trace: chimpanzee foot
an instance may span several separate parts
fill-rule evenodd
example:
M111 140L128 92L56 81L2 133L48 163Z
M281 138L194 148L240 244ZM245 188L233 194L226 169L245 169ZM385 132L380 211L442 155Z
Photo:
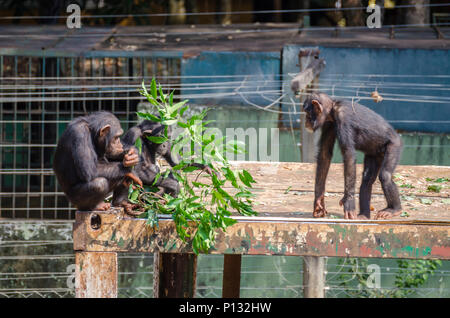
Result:
M356 211L344 211L344 219L357 219L359 218Z
M314 212L313 211L313 216L314 218L318 218L325 217L328 213L325 209L321 208L316 208Z
M375 219L389 219L396 216L398 216L403 212L400 210L396 210L391 208L387 208L380 211L376 214Z
M325 210L324 197L322 196L315 201L313 215L314 219L315 218L325 217L327 214L328 213L326 209Z
M111 208L111 204L110 203L102 202L103 203L99 203L94 209L94 210L99 211L107 211Z
M118 205L122 207L123 207L126 214L133 216L138 216L143 213L143 211L138 204L134 204L124 200Z

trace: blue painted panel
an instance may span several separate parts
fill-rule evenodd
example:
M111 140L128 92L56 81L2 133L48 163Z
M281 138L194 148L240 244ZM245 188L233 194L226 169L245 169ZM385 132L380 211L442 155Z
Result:
M281 52L203 52L195 57L187 59L183 59L181 64L182 84L182 93L184 98L188 98L192 104L205 105L245 105L249 106L253 104L261 106L266 106L279 97L280 89L279 77L280 69L280 58Z
M334 94L338 96L344 96L350 99L356 96L359 89L359 96L368 97L372 91L378 88L378 92L386 99L382 102L376 103L370 99L361 99L360 103L369 107L387 119L397 129L412 131L433 132L450 132L450 68L450 50L353 48L340 48L320 47L320 56L326 60L326 66L320 77L320 89L330 94L334 86ZM298 72L298 52L301 46L285 46L283 53L283 74L294 73ZM384 77L370 76L364 74L387 74L396 75L396 77ZM431 101L404 101L404 99L427 99L427 95ZM358 88L362 84L370 84L371 88ZM441 103L432 103L440 97L444 98ZM446 75L443 77L427 77L427 75ZM347 74L342 77L336 77L335 74ZM401 76L401 75L419 75L415 77ZM349 78L348 74L354 74L354 78Z

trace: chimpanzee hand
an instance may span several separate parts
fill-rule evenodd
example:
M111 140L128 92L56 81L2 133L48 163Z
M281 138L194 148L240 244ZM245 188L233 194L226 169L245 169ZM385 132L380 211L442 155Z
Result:
M133 181L138 184L142 187L143 185L143 183L140 178L133 173L131 172L129 172L125 174L125 179L124 183L128 188L130 180Z
M139 161L139 156L136 152L135 148L132 147L124 157L123 160L123 166L126 167L131 167L136 165Z
M325 217L327 214L327 212L325 208L324 197L323 195L322 195L314 201L314 206L313 217L317 218L321 217Z
M344 218L347 219L356 219L358 218L357 213L355 209L355 201L353 196L344 195L344 197L340 200L339 205L344 207Z

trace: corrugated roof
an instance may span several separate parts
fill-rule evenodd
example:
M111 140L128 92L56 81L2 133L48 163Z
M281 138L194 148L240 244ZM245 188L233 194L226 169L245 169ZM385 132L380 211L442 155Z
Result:
M267 24L223 25L200 25L194 26L184 25L162 26L95 27L85 26L79 29L69 29L64 26L0 26L0 53L21 55L26 54L42 54L42 50L57 54L81 55L92 50L114 52L157 51L183 51L184 55L197 54L202 51L279 51L284 45L291 44L355 47L447 49L450 45L450 27L440 28L439 31L430 27L369 29L365 28L352 29L348 28L317 28L299 30L297 24L287 23L276 24L268 23ZM438 38L439 33L444 38Z

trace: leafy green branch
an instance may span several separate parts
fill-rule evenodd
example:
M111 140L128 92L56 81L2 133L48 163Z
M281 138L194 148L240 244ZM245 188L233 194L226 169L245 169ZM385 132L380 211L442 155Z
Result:
M225 142L225 138L216 138L215 132L209 132L207 126L211 121L204 121L208 110L203 111L186 118L183 116L189 107L186 100L174 103L174 92L165 95L160 85L153 79L148 91L143 81L140 92L156 109L157 115L146 112L138 112L137 115L141 118L162 124L164 128L159 136L145 136L149 141L159 144L166 142L170 142L172 146L171 151L181 158L180 162L175 166L157 175L154 184L141 187L137 185L131 185L129 191L129 200L139 206L144 212L141 216L147 218L147 224L153 227L158 227L158 214L170 214L175 223L178 236L185 242L191 238L193 251L197 254L201 252L206 252L214 245L216 229L225 230L229 226L235 223L235 219L231 218L233 212L246 216L257 215L252 207L254 194L250 191L255 180L247 170L233 170L228 161L221 153L227 152L240 153L245 149L243 144L235 141ZM177 179L181 187L180 192L176 198L166 194L162 195L158 194L158 188L154 186L159 178L167 178L170 173ZM176 128L179 133L174 139L169 135L170 128ZM136 147L141 151L143 141L139 139L136 143ZM194 227L194 232L190 231Z

